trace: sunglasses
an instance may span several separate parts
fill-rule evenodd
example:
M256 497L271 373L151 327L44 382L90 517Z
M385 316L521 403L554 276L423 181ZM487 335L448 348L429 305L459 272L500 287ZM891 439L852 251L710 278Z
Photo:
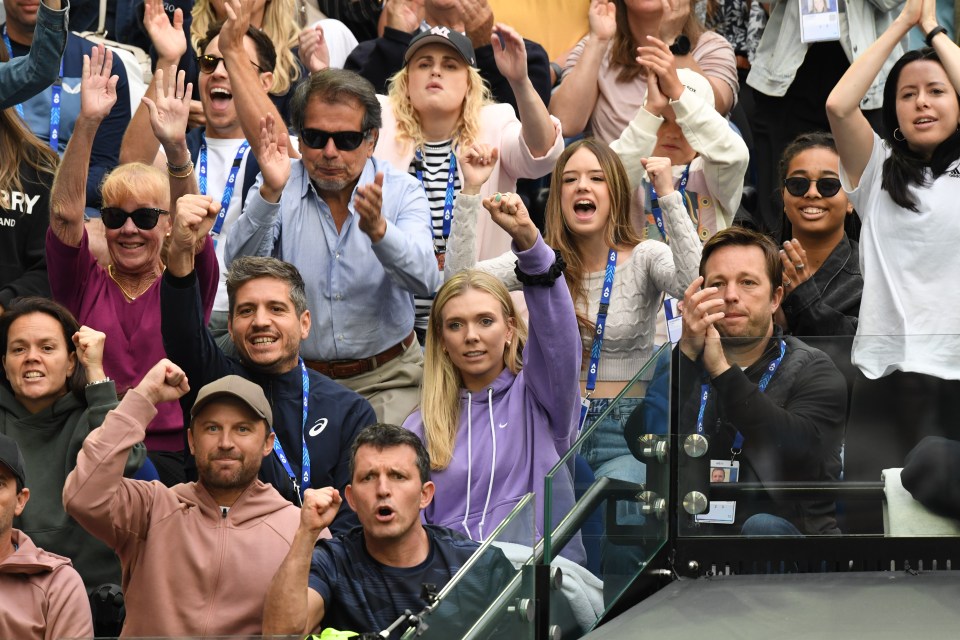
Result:
M837 178L822 178L818 180L811 180L805 177L796 176L784 179L784 186L788 192L795 197L802 197L808 192L811 183L816 183L818 193L823 197L828 198L837 194L841 188L841 181Z
M118 207L105 207L101 209L101 219L105 227L112 230L120 229L125 223L128 218L132 219L135 225L142 230L150 230L157 226L160 214L167 214L167 211L157 208L139 208L132 212L128 212Z
M197 62L201 72L208 74L212 74L224 58L211 55L203 55L197 57ZM262 67L252 61L249 62L261 72L265 72Z
M325 148L329 140L332 138L337 149L341 151L351 151L357 149L365 140L370 130L359 132L351 131L329 132L317 129L302 129L300 133L301 140L305 146L314 149L320 149Z

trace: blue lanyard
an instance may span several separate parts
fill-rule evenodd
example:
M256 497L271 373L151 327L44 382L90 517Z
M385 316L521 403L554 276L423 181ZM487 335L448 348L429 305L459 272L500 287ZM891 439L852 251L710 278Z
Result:
M447 239L450 234L455 194L454 193L457 170L456 157L451 149L450 156L449 167L443 212L443 217L442 238ZM423 176L423 168L424 164L423 155L419 148L415 150L415 172L417 178L426 189Z
M299 363L302 379L302 419L301 430L302 452L302 484L298 484L296 475L293 471L288 459L281 446L279 437L275 437L273 447L276 453L295 488L302 504L303 492L310 487L311 470L309 453L305 440L306 427L308 410L309 386L308 374L303 359L299 357Z
M606 321L614 278L618 254L617 249L610 249L608 256L608 260L605 272L604 284L602 289L595 328L586 383L587 397L589 397L596 386L599 364ZM588 407L588 403L581 403L580 428L584 425Z
M59 138L60 116L62 83L63 71L63 61L61 57L58 78L51 87L51 102L49 126L49 145L53 151L59 153ZM2 33L4 42L11 58L14 58L13 54L11 42L8 36L6 25L5 24ZM23 118L24 112L22 104L16 104L17 113Z
M667 242L667 237L664 224L662 211L659 205L657 194L651 180L648 184L648 192L651 209L657 227L664 241ZM681 192L681 198L685 197L685 189L689 176L689 163L683 171L677 191Z
M762 394L766 389L781 363L786 353L786 346L785 341L781 339L779 342L780 346L780 352L777 358L770 363L759 381L758 387ZM696 426L698 435L704 432L703 420L709 394L709 383L705 381L701 386L700 403ZM744 438L741 433L737 430L732 449L735 456L742 448Z
M210 234L217 237L221 232L236 185L239 169L249 145L248 141L244 140L238 150L232 165L221 199L221 208ZM201 144L199 152L199 171L198 186L201 195L207 195L207 148L205 134L201 133Z

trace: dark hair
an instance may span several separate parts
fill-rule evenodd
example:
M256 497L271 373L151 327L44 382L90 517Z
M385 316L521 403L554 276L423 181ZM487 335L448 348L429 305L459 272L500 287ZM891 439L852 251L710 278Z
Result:
M353 72L341 69L328 68L312 74L297 86L290 104L290 122L292 130L299 133L304 127L305 110L311 98L316 97L326 104L331 105L350 100L358 102L364 111L361 127L362 131L367 132L382 127L382 118L381 107L374 88L368 80Z
M891 154L883 163L881 188L890 194L891 199L899 206L914 212L918 211L916 198L908 191L911 186L923 187L926 183L925 170L930 167L934 180L943 174L960 155L960 131L955 132L938 145L929 161L910 149L902 134L898 140L895 134L899 129L899 122L896 112L897 93L899 76L908 64L918 61L929 60L942 66L940 58L932 48L926 47L918 50L908 51L892 67L887 77L883 92L882 119L884 131L883 138L891 150ZM960 94L954 93L960 103Z
M233 261L227 274L226 283L228 298L228 316L233 318L237 290L249 281L260 278L274 278L287 284L290 288L290 297L298 317L302 315L307 309L307 301L304 281L298 269L291 264L272 257L244 256Z
M790 164L796 156L810 149L820 148L827 149L839 156L833 135L829 132L813 131L799 135L787 145L783 152L778 165L779 180L776 191L776 197L781 209L781 242L792 238L792 226L786 214L783 199L784 181L787 177ZM854 240L859 239L860 225L859 217L855 215L847 215L844 219L844 229L848 237Z
M271 72L275 71L277 55L275 47L266 33L250 25L247 30L245 35L253 40L257 56L257 63L262 71ZM210 42L220 34L225 21L218 21L209 27L203 38L198 42L198 55L203 55Z
M422 484L430 481L430 460L429 453L419 437L406 429L392 424L378 423L363 428L357 436L351 447L350 464L350 476L352 480L355 470L357 452L361 446L373 446L379 451L388 448L407 446L412 447L416 455L416 462Z
M73 340L73 335L80 329L79 324L70 311L61 305L47 298L35 297L26 297L16 300L0 317L0 346L5 355L8 343L10 327L14 321L21 317L35 313L45 314L56 320L61 326L68 354L77 352ZM87 382L86 372L78 359L72 375L67 378L66 383L67 390L72 393L81 401L85 403L85 397L84 393ZM1 381L9 389L13 389L4 375Z
M718 249L723 247L734 246L746 247L755 246L763 250L767 270L767 274L771 284L771 291L775 292L778 287L782 286L782 265L777 247L769 237L756 231L741 227L730 227L720 231L710 238L703 246L699 270L700 275L705 277L705 265L712 254Z

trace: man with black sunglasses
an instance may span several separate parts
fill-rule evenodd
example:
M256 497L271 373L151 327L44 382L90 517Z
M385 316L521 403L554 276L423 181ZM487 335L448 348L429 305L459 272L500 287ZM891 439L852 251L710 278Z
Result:
M430 209L424 192L416 178L372 157L381 124L381 106L370 83L352 72L330 69L313 74L298 87L291 104L291 125L299 133L301 160L288 160L286 137L271 117L263 119L263 141L257 156L262 170L258 188L250 193L244 212L228 233L226 250L228 266L239 255L270 255L294 264L304 276L313 329L300 348L306 365L356 391L370 401L380 421L400 424L418 403L423 355L415 341L413 295L430 296L442 280L434 255Z
M703 247L699 277L687 288L682 305L683 327L677 355L679 415L681 432L704 438L708 451L686 467L684 475L690 486L698 486L709 495L711 467L720 466L737 471L737 482L770 483L797 481L809 483L838 481L841 468L840 451L847 406L846 383L829 356L791 336L784 336L772 319L783 297L782 267L777 246L764 235L738 226L719 231ZM717 533L793 536L838 533L835 502L788 499L772 491L770 496L735 500L710 500L708 509L690 518L689 526L718 528Z

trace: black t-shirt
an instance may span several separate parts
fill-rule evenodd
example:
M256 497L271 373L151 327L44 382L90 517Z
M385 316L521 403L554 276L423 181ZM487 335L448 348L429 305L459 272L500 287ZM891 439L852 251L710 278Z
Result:
M430 541L430 549L427 559L419 565L407 568L389 567L378 562L370 556L365 547L362 527L355 528L339 539L321 540L313 554L308 584L323 597L325 614L321 627L360 632L378 632L389 627L406 609L418 614L427 604L421 597L423 583L430 583L440 590L479 547L478 543L444 527L424 525ZM498 548L487 551L477 564L437 610L437 616L454 619L459 612L463 625L475 620L509 582L515 572L512 565ZM391 637L398 639L406 627L401 626Z
M47 173L39 173L25 162L20 168L20 178L22 185L19 190L11 186L9 190L0 190L0 306L7 307L14 298L25 296L40 296L49 297L45 252L45 236L49 223L49 197L54 175Z

